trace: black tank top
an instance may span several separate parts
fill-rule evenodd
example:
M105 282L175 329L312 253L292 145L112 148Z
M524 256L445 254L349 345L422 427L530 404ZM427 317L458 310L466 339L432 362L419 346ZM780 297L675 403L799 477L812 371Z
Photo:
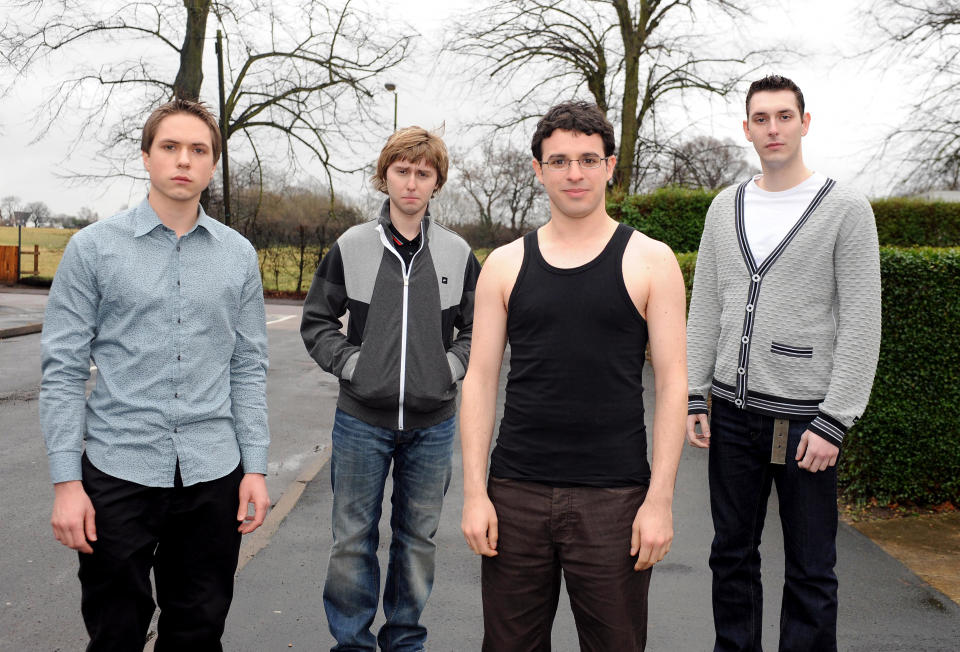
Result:
M507 334L511 352L504 413L491 463L491 476L526 480L558 487L575 486L611 487L647 484L651 475L646 455L642 376L648 327L629 296L622 275L622 255L634 229L620 224L600 255L580 267L565 269L553 267L542 258L535 230L524 237L524 259L508 304Z

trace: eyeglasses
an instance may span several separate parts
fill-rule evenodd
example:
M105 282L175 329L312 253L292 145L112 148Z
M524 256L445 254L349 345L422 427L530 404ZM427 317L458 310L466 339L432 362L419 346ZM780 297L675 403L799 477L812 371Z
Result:
M608 157L585 156L579 159L570 159L558 158L547 161L540 161L542 167L557 171L562 171L568 169L573 162L577 162L581 169L596 169L600 167L602 163L608 160Z

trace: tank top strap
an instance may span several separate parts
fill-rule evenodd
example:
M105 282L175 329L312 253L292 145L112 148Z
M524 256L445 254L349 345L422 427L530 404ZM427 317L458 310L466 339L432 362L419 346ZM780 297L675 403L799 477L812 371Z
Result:
M623 223L619 223L611 239L610 246L610 251L612 258L618 262L622 261L623 254L629 241L635 230L631 227Z

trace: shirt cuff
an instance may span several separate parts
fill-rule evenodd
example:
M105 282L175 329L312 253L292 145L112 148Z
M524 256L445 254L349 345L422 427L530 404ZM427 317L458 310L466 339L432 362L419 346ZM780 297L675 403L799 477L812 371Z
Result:
M50 471L51 479L54 484L64 482L82 480L81 459L82 454L78 452L56 452L48 454L48 459Z
M697 395L688 395L688 415L699 414L707 414L708 412L707 400L703 396Z
M808 429L818 435L837 446L842 447L843 441L848 428L835 418L821 411L819 413L809 425Z
M241 454L241 461L244 473L259 473L265 475L267 474L267 458L268 446L248 446L241 446L240 452Z
M463 364L457 356L453 353L448 351L446 355L450 369L453 382L455 383L463 378L465 374L465 369Z

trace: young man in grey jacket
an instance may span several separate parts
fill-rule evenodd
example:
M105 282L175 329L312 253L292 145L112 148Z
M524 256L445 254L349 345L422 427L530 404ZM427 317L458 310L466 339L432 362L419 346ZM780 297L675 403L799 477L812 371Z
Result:
M304 305L301 333L308 351L323 369L340 378L340 392L332 435L333 541L323 599L330 630L339 650L407 650L423 650L427 633L419 620L434 581L434 538L451 472L456 386L467 368L472 329L474 292L480 266L466 241L431 219L427 202L444 186L449 161L442 139L419 127L410 127L393 133L380 154L373 184L388 196L377 218L352 228L342 235L320 263ZM370 629L379 601L378 527L385 480L393 463L392 536L383 600L386 621L375 638ZM340 320L347 310L351 314L345 335Z
M762 592L758 549L771 484L776 482L785 546L785 577L780 620L780 650L836 651L837 581L835 573L837 520L835 464L846 433L866 408L878 357L880 338L880 278L877 234L871 206L862 195L804 166L800 142L811 124L800 89L785 77L770 76L753 83L747 94L744 132L760 157L762 174L718 194L708 211L698 257L688 321L689 411L686 434L692 447L709 448L710 499L715 531L710 558L717 651L761 649ZM711 418L707 419L707 393L712 394Z

